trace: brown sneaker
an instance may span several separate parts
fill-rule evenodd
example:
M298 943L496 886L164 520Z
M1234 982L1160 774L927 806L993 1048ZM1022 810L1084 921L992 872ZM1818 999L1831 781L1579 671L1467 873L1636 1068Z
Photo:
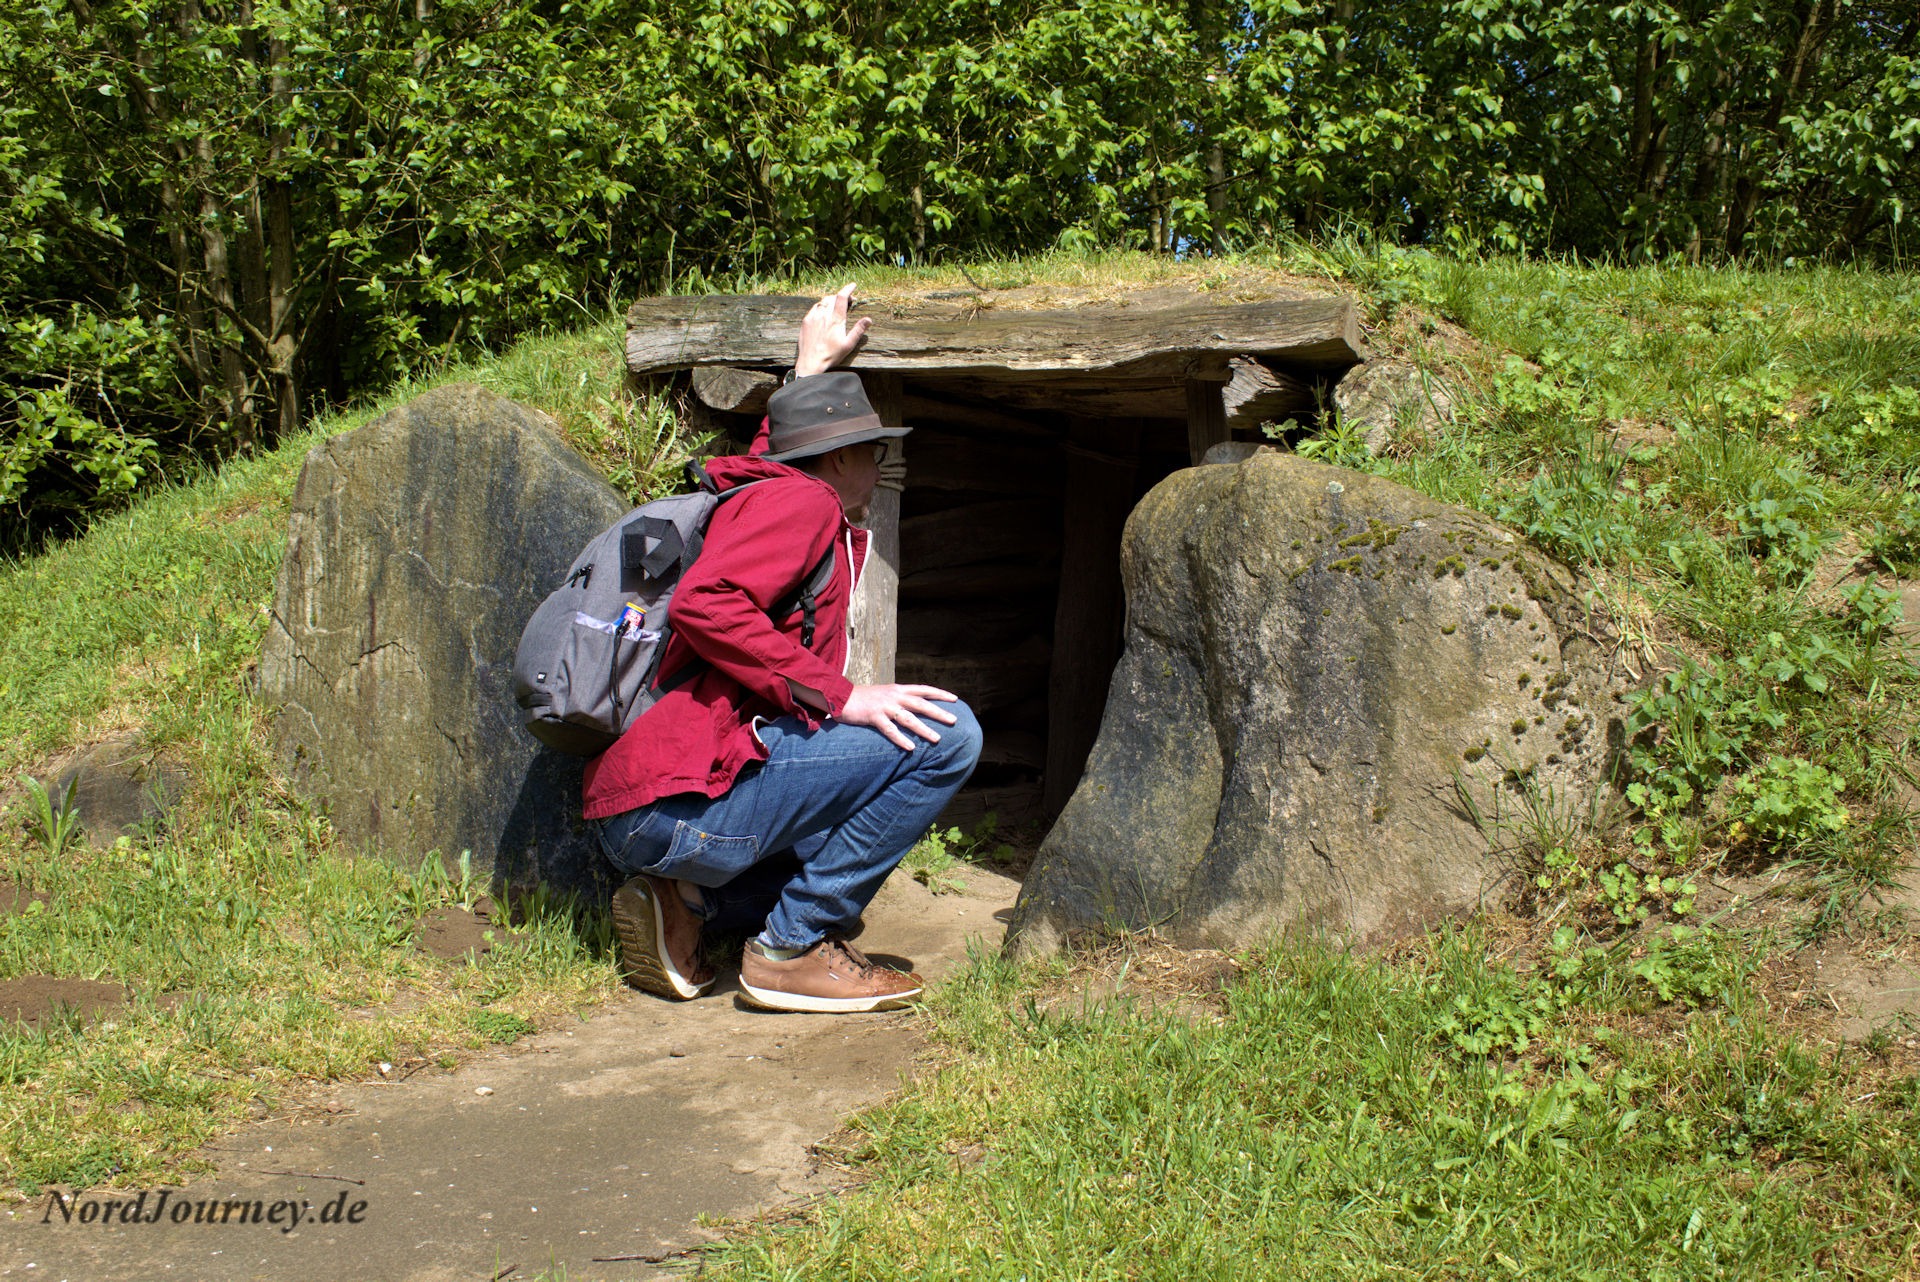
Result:
M644 874L632 878L614 893L611 908L623 977L634 986L665 997L687 999L701 995L714 982L715 972L700 959L700 922L670 881Z
M795 959L783 961L769 958L750 940L742 953L741 984L748 1001L771 1010L838 1013L886 1010L902 1007L923 991L923 981L917 973L908 974L874 963L845 941L827 939Z

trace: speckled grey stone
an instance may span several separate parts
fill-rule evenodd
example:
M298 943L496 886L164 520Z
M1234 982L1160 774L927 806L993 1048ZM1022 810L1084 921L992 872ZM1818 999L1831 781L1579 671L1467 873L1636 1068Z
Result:
M1375 359L1349 369L1334 388L1333 403L1340 422L1362 436L1370 455L1380 456L1393 442L1410 433L1427 434L1454 417L1454 394L1448 381L1407 361Z
M91 747L50 783L43 783L56 810L63 810L71 788L72 806L84 837L94 847L110 846L119 836L136 834L144 827L162 822L185 793L189 779L185 770L146 747L137 735L116 735Z

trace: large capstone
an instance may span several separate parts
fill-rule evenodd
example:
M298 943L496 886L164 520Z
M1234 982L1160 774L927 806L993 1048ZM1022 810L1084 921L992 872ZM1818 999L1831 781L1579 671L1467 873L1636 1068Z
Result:
M1243 462L1182 470L1153 488L1127 521L1121 558L1128 603L1125 644L1086 773L1041 850L1017 906L1011 936L1022 950L1045 950L1080 932L1155 929L1182 944L1236 947L1283 928L1308 927L1356 941L1388 937L1496 895L1505 869L1475 820L1534 804L1573 817L1599 796L1622 729L1616 690L1566 571L1493 522L1381 479L1263 450Z
M283 767L348 842L412 863L434 851L450 862L470 851L475 871L505 885L578 885L593 875L598 862L580 822L580 762L542 749L524 729L511 691L511 666L522 626L583 545L627 509L623 499L557 436L552 420L470 384L438 389L311 451L301 473L260 672L260 693L279 708L274 732Z

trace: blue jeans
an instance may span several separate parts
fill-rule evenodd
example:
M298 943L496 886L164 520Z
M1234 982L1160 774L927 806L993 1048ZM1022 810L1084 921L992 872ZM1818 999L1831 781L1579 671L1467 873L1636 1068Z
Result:
M959 718L954 726L933 725L942 738L905 752L872 728L831 721L810 731L795 717L762 724L757 731L770 757L743 770L730 790L716 799L685 792L598 822L599 840L611 862L627 876L643 873L685 881L703 889L703 920L716 929L762 928L762 938L775 946L801 949L851 930L885 879L969 777L979 756L982 732L964 702L939 705Z

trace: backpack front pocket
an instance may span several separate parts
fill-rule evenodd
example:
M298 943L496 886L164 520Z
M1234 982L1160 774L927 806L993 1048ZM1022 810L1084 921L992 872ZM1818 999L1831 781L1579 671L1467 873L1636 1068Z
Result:
M549 686L553 697L552 714L566 721L612 729L616 734L625 728L638 695L650 675L661 637L659 633L575 612L557 669Z

